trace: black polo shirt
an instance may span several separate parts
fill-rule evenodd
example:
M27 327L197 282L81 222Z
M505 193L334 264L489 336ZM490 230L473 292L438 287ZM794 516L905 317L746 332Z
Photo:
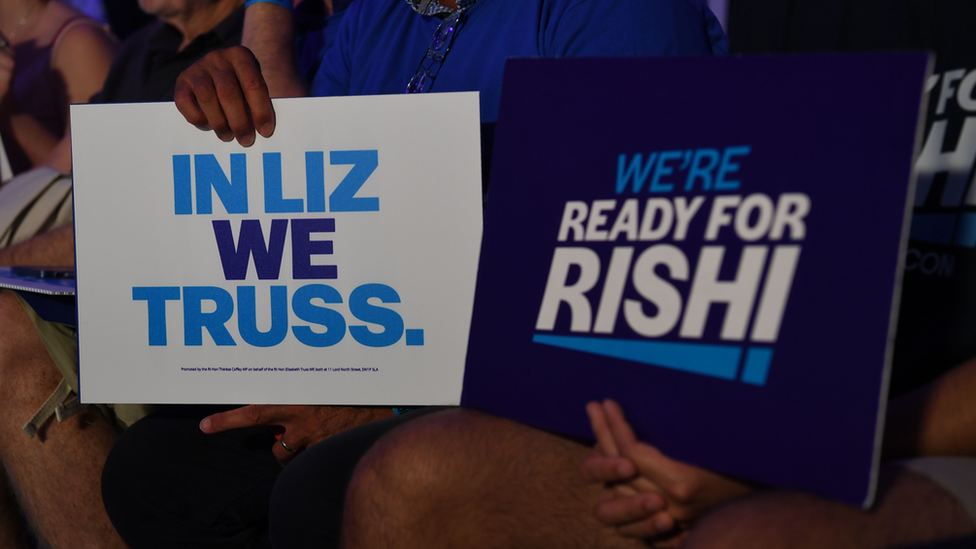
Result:
M241 6L210 31L197 37L183 51L177 51L183 40L182 34L173 26L162 22L156 22L141 29L124 41L114 60L101 92L92 97L92 103L115 103L173 101L175 82L181 72L211 51L240 44L245 10Z

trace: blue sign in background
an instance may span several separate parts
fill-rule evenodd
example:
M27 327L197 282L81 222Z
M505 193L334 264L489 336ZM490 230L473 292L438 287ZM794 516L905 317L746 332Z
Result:
M639 437L679 460L773 485L803 489L855 505L867 504L872 497L879 415L886 392L887 366L905 231L911 165L928 57L923 54L709 58L510 60L506 68L462 404L545 428L590 438L585 402L611 397L621 402ZM629 241L625 233L614 241L558 239L569 202L616 201L601 229L609 232L627 199L638 199L642 218L648 198L691 203L697 196L706 197L680 240L672 232L656 241ZM710 305L700 338L681 334L703 248L725 247L718 280L734 281L747 247L767 249L743 337L722 335L729 304ZM809 210L802 218L801 239L787 225L777 239L761 231L745 240L730 220L712 241L705 238L716 197L766 195L775 207L784 195L808 197ZM574 329L574 308L561 301L552 329L537 329L557 248L590 249L599 259L599 278L585 295L592 313L589 326ZM648 338L633 329L624 312L627 300L639 303L645 317L664 314L666 300L651 300L635 285L634 264L648 247L668 245L679 249L688 263L686 276L659 264L652 271L680 295L680 315L670 332ZM777 248L800 248L788 287L784 312L774 342L751 338ZM595 328L615 248L633 248L620 303L610 334ZM575 264L557 281L571 287L587 269ZM688 177L694 166L709 167L714 154L719 155L710 177ZM762 207L745 216L743 227L762 225ZM647 160L674 151L662 169Z

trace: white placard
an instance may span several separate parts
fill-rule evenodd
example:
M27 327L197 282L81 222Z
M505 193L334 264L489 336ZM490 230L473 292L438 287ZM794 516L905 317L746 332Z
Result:
M81 401L86 402L344 404L409 405L459 403L482 228L479 111L478 93L275 100L276 134L247 148L221 141L185 122L172 103L71 106L72 125Z

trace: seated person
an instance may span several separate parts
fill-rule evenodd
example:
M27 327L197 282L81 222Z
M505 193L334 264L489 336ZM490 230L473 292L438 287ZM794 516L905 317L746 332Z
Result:
M818 547L870 548L904 546L961 538L976 544L976 353L973 281L976 253L971 246L914 240L909 243L887 413L878 497L872 510L864 511L803 493L765 489L673 460L649 444L637 442L613 401L589 406L598 448L474 411L454 410L430 415L387 434L361 461L348 489L343 547L520 546L588 547L791 548ZM826 22L823 17L795 18L796 30L760 34L775 43L787 35L796 50L821 48L827 36L837 36L838 47L857 45L862 49L895 48L934 48L937 54L935 72L928 82L928 125L916 167L923 192L915 212L960 215L971 207L951 199L948 177L972 186L976 150L964 144L973 142L973 84L976 80L976 50L962 22L973 19L974 3L964 0L930 3L910 0L879 11L873 2L844 2L849 19ZM284 531L298 530L317 510L308 503L330 466L327 453L314 448L291 464L276 486L274 513ZM902 34L881 23L888 15L905 28L906 41L880 42ZM932 259L951 259L953 268L935 272ZM810 9L821 3L792 0L781 3ZM733 7L732 30L747 28ZM859 22L870 27L853 33ZM922 257L930 258L924 271Z
M583 478L603 486L595 509L598 519L624 536L698 548L751 547L893 547L941 539L951 539L976 533L976 457L976 425L972 395L976 388L976 361L971 361L919 391L892 403L882 457L890 463L882 469L878 500L869 512L801 493L757 490L748 484L669 459L652 446L637 441L617 402L590 403L587 409L598 444L582 463ZM891 459L910 456L967 456L971 457L923 457L891 463Z
M297 529L277 528L272 516L271 540L279 547L336 546L342 497L347 479L359 457L382 433L432 410L416 411L394 418L391 409L338 407L250 406L201 419L199 432L195 418L163 413L145 418L123 434L106 464L102 491L113 522L131 548L171 546L178 539L192 546L263 547L270 485L282 470L270 457L268 446L289 472L305 454L317 452L320 447L341 462L321 480L333 488L315 499L323 505L308 522L296 516ZM444 17L460 16L452 48L423 92L480 90L482 123L493 123L497 118L504 61L511 56L709 55L725 51L726 40L717 21L700 0L479 0L451 1L355 0L345 12L334 45L325 53L310 92L315 95L403 94L426 54L434 31ZM292 15L286 8L266 2L248 6L245 25L248 49L238 48L212 54L181 76L175 100L182 113L198 127L213 129L222 140L236 139L244 146L254 143L256 131L266 137L275 129L270 97L307 95L292 59ZM261 429L233 435L228 430L267 425L285 427L279 442Z
M32 413L44 404L63 405L62 418L79 409L72 404L70 391L77 389L76 350L73 329L43 321L12 292L0 291L0 417L0 459L4 472L0 496L0 547L15 549L25 547L23 537L36 539L45 547L88 547L105 549L124 546L107 517L101 501L99 485L103 463L122 426L135 421L138 410L122 407L83 410L63 422L50 420L52 410L35 418L24 428ZM243 17L242 0L144 0L143 7L160 18L160 22L140 31L123 44L98 100L105 102L128 102L171 99L174 82L180 71L205 53L240 42ZM0 249L0 264L16 263L22 257ZM42 253L52 252L44 235L31 244ZM68 257L72 256L72 234L68 226L63 243ZM22 536L25 523L31 531Z
M68 172L71 158L51 157L56 145L68 132L68 104L84 103L101 88L109 69L116 46L115 40L98 23L58 0L10 0L0 11L0 28L6 35L0 39L0 131L14 174L41 164L47 164Z

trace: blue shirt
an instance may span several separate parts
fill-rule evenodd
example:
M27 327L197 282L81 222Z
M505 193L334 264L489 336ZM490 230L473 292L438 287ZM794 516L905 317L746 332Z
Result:
M450 52L429 92L480 91L482 123L497 121L504 64L509 57L639 56L670 55L709 55L727 52L727 40L718 21L701 0L480 0L466 11ZM346 10L333 45L325 53L311 88L313 96L396 94L405 92L406 85L417 69L441 20L436 17L419 15L404 0L356 0Z
M451 13L453 10L442 5L436 0L429 0L425 8L423 5L423 0L405 0L414 10L423 15L434 15ZM464 11L475 4L478 0L457 0L456 2L458 11Z

